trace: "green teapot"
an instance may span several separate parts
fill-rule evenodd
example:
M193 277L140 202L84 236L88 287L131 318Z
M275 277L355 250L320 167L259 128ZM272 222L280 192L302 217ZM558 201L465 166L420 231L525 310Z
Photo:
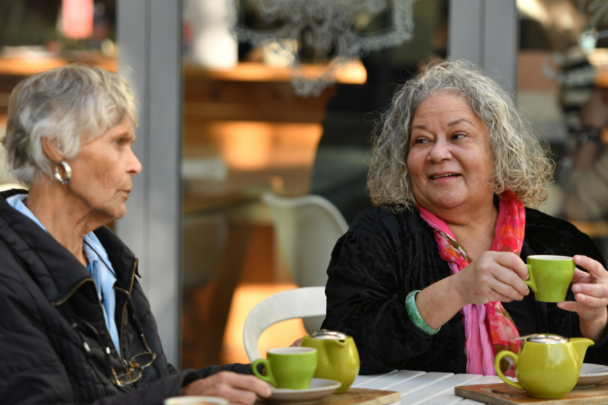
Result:
M330 331L323 329L304 337L301 346L315 348L317 349L317 367L314 377L339 381L342 385L335 393L342 393L346 391L354 381L359 373L360 363L358 352L353 338L343 333Z
M515 388L524 390L532 397L548 399L555 399L564 397L573 389L578 380L587 348L595 343L591 340L586 338L573 338L567 339L559 335L545 334L537 334L522 337L523 345L518 355L509 351L500 351L495 359L495 369L499 377L506 383ZM519 383L510 380L506 378L500 368L500 362L505 356L513 359L515 366L515 373Z

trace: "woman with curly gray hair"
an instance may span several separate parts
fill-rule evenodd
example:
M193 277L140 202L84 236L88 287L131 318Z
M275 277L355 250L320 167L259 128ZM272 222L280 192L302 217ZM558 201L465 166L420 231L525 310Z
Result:
M105 224L125 215L133 177L141 171L141 165L131 148L136 139L133 127L137 122L135 99L126 81L116 74L77 65L71 65L38 74L23 81L14 89L10 98L5 142L11 171L30 190L11 190L0 194L0 307L3 311L0 326L0 403L5 404L163 404L165 398L182 395L203 395L223 397L236 404L254 404L257 395L270 396L269 386L255 377L242 375L250 372L250 365L211 366L200 370L178 370L167 362L149 304L136 277L140 275L136 257Z
M368 186L374 206L361 214L337 243L328 269L327 314L323 327L353 335L359 349L362 373L376 373L398 369L493 375L495 354L502 349L519 350L518 336L534 333L556 333L567 337L584 336L596 341L596 345L588 351L586 361L608 364L607 336L608 275L602 258L590 239L569 223L549 216L526 206L536 206L545 199L553 168L547 148L540 143L529 126L519 115L510 96L491 79L465 62L447 61L430 67L398 89L378 131L371 156ZM589 272L577 270L566 302L555 304L538 302L523 281L528 278L527 257L540 254L573 256L576 264Z

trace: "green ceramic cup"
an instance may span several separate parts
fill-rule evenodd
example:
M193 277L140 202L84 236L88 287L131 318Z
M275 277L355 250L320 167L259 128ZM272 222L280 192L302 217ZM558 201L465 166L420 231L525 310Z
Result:
M550 302L561 302L565 301L568 288L573 278L575 267L573 257L546 255L534 255L527 258L529 274L529 279L524 281L534 293L537 301Z
M252 364L252 372L259 378L267 382L277 388L281 388L297 390L310 388L311 381L315 373L317 365L317 350L314 348L300 347L290 347L267 350L267 359L257 359ZM266 376L261 375L256 368L259 364L263 365L266 371Z

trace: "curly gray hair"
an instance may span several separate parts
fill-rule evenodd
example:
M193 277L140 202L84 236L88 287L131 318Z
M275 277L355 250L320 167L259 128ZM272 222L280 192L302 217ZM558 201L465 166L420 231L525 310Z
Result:
M529 123L520 117L510 95L480 70L466 61L444 61L428 68L396 91L391 106L384 114L381 124L377 127L371 156L369 160L368 187L372 202L376 205L391 205L395 211L402 211L415 205L407 165L411 132L411 124L417 109L423 101L436 94L446 92L463 96L488 129L494 167L493 188L496 195L510 189L523 204L536 206L546 199L555 164L549 157L549 147L538 140Z
M41 174L52 175L53 164L44 153L41 140L44 137L55 138L56 145L65 158L69 159L74 157L79 153L81 145L92 140L128 117L137 126L137 110L135 98L127 82L117 74L108 72L98 67L92 68L76 64L57 68L37 74L22 81L13 89L9 101L6 135L2 141L8 152L9 167L13 175L28 186Z

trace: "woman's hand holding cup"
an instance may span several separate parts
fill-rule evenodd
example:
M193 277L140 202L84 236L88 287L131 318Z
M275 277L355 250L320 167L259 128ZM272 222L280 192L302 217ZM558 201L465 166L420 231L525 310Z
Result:
M519 256L510 252L501 252L487 251L482 254L454 276L456 287L464 305L473 304L481 305L493 301L510 302L514 300L520 300L531 292L523 280L528 279L528 269Z
M268 397L271 395L271 390L266 383L253 376L249 376L226 371L224 371L206 378L197 380L182 388L181 393L182 396L208 396L226 398L230 404L251 405L255 403L257 396Z
M575 312L579 315L581 332L586 337L595 341L599 340L603 335L608 319L608 312L606 307L608 306L608 273L604 267L598 262L586 256L578 255L573 257L575 264L587 270L587 273L576 268L572 282L572 291L575 297L575 301L569 301L558 303L558 307L564 310Z

